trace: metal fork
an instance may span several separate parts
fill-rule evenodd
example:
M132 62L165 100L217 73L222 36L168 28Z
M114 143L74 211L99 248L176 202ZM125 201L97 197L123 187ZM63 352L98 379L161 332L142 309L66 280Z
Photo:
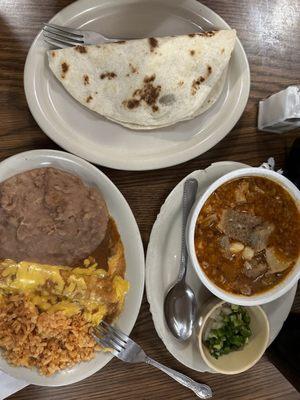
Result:
M140 346L132 340L120 330L103 321L98 327L94 328L94 337L97 343L104 347L109 349L111 353L123 361L130 363L144 363L149 364L159 369L184 386L190 389L201 399L207 399L212 397L212 391L210 387L204 384L201 384L182 374L161 364L147 356Z
M43 32L43 37L46 42L56 47L63 48L67 46L86 45L102 43L120 41L120 39L115 39L108 38L101 34L92 31L80 30L65 27L50 23L44 23Z

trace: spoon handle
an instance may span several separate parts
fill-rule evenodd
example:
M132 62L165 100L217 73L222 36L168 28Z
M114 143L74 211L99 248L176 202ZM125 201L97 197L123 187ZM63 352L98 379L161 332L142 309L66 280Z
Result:
M187 263L188 257L186 245L186 227L189 215L192 207L195 201L197 191L198 187L198 183L196 179L190 178L185 181L183 190L182 213L182 231L181 252L180 267L179 272L178 281L182 280L186 276Z

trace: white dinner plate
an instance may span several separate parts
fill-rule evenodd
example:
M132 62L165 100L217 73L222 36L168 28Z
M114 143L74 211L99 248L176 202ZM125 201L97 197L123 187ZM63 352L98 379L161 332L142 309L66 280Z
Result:
M50 48L43 41L41 31L35 39L27 56L24 75L24 83L26 96L29 107L35 119L43 131L53 140L67 150L97 164L117 169L132 170L146 170L166 167L184 162L207 151L223 138L234 126L243 112L249 95L250 79L249 65L243 47L238 39L229 64L227 80L220 98L208 111L192 120L152 131L133 131L114 123L87 109L69 95L53 75L48 66L46 51ZM226 29L231 28L224 20L210 9L195 0L79 0L56 14L51 22L72 27L97 31L109 37L128 38L186 34L199 30Z
M15 155L0 163L0 182L18 173L35 168L52 166L69 172L79 176L87 184L99 188L107 204L110 214L116 222L125 249L126 267L126 278L130 284L130 289L126 297L124 309L116 322L117 326L127 334L131 332L139 312L143 294L144 284L144 251L138 227L129 205L121 193L111 181L98 169L82 159L64 152L49 150L34 150ZM45 377L39 374L37 370L10 366L0 354L0 370L15 378L20 379L32 384L47 386L60 386L74 383L90 376L106 365L114 357L108 353L97 352L95 358L90 361L80 363L69 369L64 370L49 377Z
M163 311L164 297L170 287L177 277L179 269L181 238L182 210L181 211L183 183L189 177L197 178L199 185L197 196L201 195L216 179L229 172L239 168L248 167L244 164L233 162L218 162L213 164L205 170L194 171L179 183L168 196L160 211L152 230L148 247L146 261L146 286L147 296L156 330L169 352L181 363L195 370L203 372L207 371L213 372L204 362L199 352L196 333L188 344L179 343L169 331L165 322ZM270 324L270 344L278 334L291 309L297 288L297 283L290 291L278 299L262 306L266 313ZM200 281L193 268L189 264L187 274L187 281L195 293L200 307L209 297L213 296Z

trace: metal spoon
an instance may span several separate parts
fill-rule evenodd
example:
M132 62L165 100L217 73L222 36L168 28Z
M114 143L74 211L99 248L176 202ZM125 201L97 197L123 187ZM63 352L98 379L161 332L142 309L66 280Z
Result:
M185 281L188 258L185 235L187 222L190 211L195 201L198 185L197 179L187 179L184 185L183 193L182 212L182 232L181 251L180 266L178 278L165 297L164 308L165 319L170 330L175 337L181 341L185 341L191 337L196 316L196 301L194 293Z

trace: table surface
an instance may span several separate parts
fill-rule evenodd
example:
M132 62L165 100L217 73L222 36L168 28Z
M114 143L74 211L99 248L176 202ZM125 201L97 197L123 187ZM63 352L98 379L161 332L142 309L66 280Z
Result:
M276 92L291 84L299 83L300 59L300 2L296 0L204 0L203 2L224 18L238 33L249 59L251 74L251 92L247 106L240 120L228 136L204 155L183 164L162 170L142 172L115 171L107 168L101 168L124 194L136 217L146 249L153 223L166 196L178 182L193 170L207 167L210 163L223 160L240 161L256 167L270 156L275 157L278 167L282 166L289 147L295 137L295 133L281 135L257 132L256 126L258 101L271 93ZM27 106L23 88L23 71L26 55L33 39L41 27L41 23L48 20L62 8L69 4L71 0L0 0L0 119L1 123L0 138L0 155L1 159L26 150L57 147L41 130L33 119ZM168 399L179 400L196 398L190 392L158 371L146 365L129 365L113 359L104 369L88 379L69 387L47 388L31 386L10 397L15 400L64 399L106 399ZM242 399L257 400L278 399L297 400L300 395L265 357L252 369L238 376L225 376L195 372L181 365L168 353L155 331L145 297L132 335L143 347L147 353L159 361L188 375L194 379L212 385L216 400ZM300 295L299 291L293 308L300 311Z

